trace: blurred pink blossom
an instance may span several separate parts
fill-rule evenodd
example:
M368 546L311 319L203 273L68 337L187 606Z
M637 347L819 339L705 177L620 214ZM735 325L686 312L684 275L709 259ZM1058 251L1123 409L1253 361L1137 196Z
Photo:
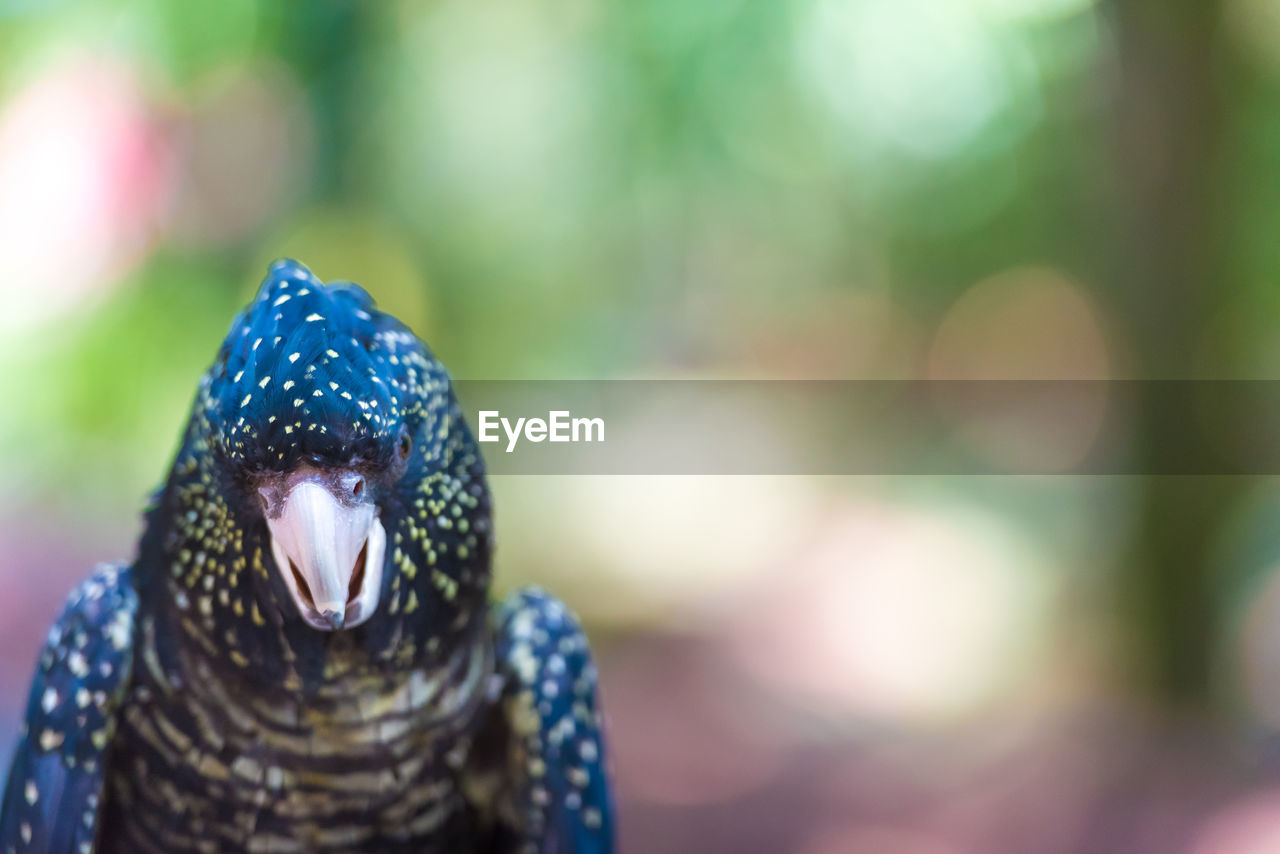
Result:
M156 216L169 183L168 152L163 130L129 69L108 61L81 58L59 64L38 75L0 106L0 282L9 308L0 325L21 329L56 315L117 280L141 259L151 240Z

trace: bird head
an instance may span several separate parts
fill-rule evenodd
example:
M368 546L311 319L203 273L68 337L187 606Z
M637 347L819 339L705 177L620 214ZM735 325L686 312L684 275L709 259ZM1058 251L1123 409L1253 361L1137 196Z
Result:
M236 318L197 394L188 431L162 499L174 603L202 635L242 648L251 625L272 621L296 634L364 631L389 656L404 636L438 640L474 612L488 591L489 500L481 458L455 398L447 372L405 325L378 310L366 292L352 283L322 284L306 267L288 260L273 264L255 300Z

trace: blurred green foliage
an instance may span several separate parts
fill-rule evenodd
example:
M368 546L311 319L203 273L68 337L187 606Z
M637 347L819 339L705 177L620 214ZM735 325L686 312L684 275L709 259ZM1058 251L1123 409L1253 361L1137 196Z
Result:
M326 278L355 279L424 335L458 377L794 376L907 377L968 370L965 354L940 366L933 335L957 302L992 278L1040 268L1087 307L1107 350L1078 358L1115 376L1270 376L1280 364L1275 149L1280 137L1280 53L1268 46L1280 30L1275 0L1172 12L1153 2L966 0L637 0L507 0L302 4L0 0L0 224L0 288L7 305L0 378L11 404L0 415L0 463L12 481L7 508L70 502L118 525L165 468L196 378L270 259L291 254ZM1157 685L1203 697L1211 643L1190 627L1210 622L1211 556L1224 516L1249 483L1187 495L1138 479L1114 489L1135 520L1129 546L1115 548L1099 572L1115 571L1148 646ZM1030 365L1051 341L1071 370L1074 341L1057 341L1053 318L1030 311L960 330L977 364ZM1176 454L1178 416L1135 418L1136 443ZM25 234L26 211L40 203L94 215L52 217ZM69 136L90 141L71 163L61 151ZM72 109L79 93L118 112ZM38 166L69 182L22 179ZM50 251L25 251L53 227ZM1063 512L1088 515L1077 496ZM85 196L84 175L102 186Z

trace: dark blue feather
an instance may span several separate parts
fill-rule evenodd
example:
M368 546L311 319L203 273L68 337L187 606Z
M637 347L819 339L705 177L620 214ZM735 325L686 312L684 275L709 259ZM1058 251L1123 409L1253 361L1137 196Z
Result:
M207 423L200 426L213 438L213 447L242 468L288 470L306 458L383 460L393 451L392 438L403 423L413 426L423 418L421 388L447 387L448 377L407 327L377 309L366 291L351 283L321 283L306 267L290 259L273 264L255 300L234 320L209 378Z
M130 570L104 565L75 590L51 631L40 656L27 707L23 733L14 755L0 813L0 851L51 854L87 854L94 838L115 716L130 675L134 620L137 603Z
M598 702L597 676L584 633L577 621L562 603L535 587L515 593L503 604L498 616L497 651L499 670L505 678L504 704L511 734L518 742L519 767L508 770L516 784L510 809L520 818L520 826L513 829L513 851L537 850L541 854L607 854L613 850L614 813L605 760L604 732Z

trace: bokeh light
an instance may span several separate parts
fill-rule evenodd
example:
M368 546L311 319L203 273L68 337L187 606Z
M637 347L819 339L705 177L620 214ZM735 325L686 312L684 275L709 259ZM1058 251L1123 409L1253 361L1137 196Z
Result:
M802 55L819 94L851 132L926 158L949 156L976 139L1010 102L1012 87L998 34L991 31L973 9L962 3L867 2L854 4L817 0L809 13Z
M171 168L162 124L153 113L128 68L119 62L82 58L65 61L39 72L0 109L0 284L0 291L9 309L1 314L0 327L8 331L29 327L94 297L97 291L115 281L141 260L155 229L155 218L171 182Z
M791 695L840 717L851 713L885 726L938 726L980 712L1037 664L1053 629L1048 606L1053 576L1037 564L1034 549L998 519L975 508L869 504L842 509L797 553L789 554L778 579L786 584L770 588L741 627L739 638L741 664Z
M972 286L949 308L939 324L929 357L930 378L950 382L939 390L940 403L968 444L1007 470L1065 471L1078 464L1093 447L1105 415L1114 360L1101 312L1082 287L1057 271L1042 269L1015 269L1000 273ZM1042 381L1043 399L1019 385L1001 386L1002 381ZM1049 385L1053 381L1087 381L1074 384Z
M1212 817L1198 835L1190 854L1266 854L1280 848L1280 792L1272 790L1258 793L1229 806Z

